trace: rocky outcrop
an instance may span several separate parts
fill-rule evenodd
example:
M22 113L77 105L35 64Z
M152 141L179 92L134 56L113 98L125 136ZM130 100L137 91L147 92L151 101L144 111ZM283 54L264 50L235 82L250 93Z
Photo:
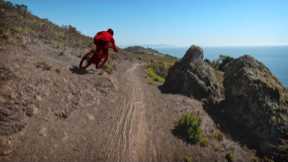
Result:
M161 88L165 92L181 94L201 100L208 100L207 109L223 114L221 120L240 129L238 132L244 133L250 142L252 142L251 146L257 149L260 154L271 156L272 159L283 161L288 161L288 91L269 70L266 66L252 57L248 56L243 56L236 59L230 59L221 70L224 70L224 79L221 73L216 68L212 68L210 64L203 60L203 53L202 49L196 46L192 46L186 53L184 57L169 69L168 75L164 84ZM246 138L243 142L250 145ZM239 140L242 138L238 133ZM222 99L222 102L217 102Z
M193 45L186 51L186 52L183 58L182 57L182 61L185 61L183 62L187 61L189 63L194 63L198 62L203 61L204 58L203 49L200 48L200 47Z
M266 67L260 62L249 56L242 56L228 64L228 65L225 69L224 81L225 93L225 101L224 112L233 120L248 130L247 132L254 138L253 140L262 153L272 155L275 159L287 161L288 159L288 92Z
M205 100L212 101L210 102L215 102L223 97L222 94L222 89L223 91L221 79L222 75L220 72L216 71L205 62L203 60L203 50L199 47L195 46L191 46L182 59L169 69L168 75L165 82L162 87L162 91L170 93L174 93L183 94L187 96L195 97L196 99Z

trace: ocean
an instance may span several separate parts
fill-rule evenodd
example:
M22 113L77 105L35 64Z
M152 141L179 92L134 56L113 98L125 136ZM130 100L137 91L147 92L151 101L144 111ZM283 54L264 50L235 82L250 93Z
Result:
M216 59L218 58L220 54L227 55L236 58L245 54L246 54L250 55L254 57L265 64L272 72L282 83L284 86L288 87L288 46L274 46L272 47L209 47L203 48L204 52L204 57L210 60ZM182 58L185 53L187 49L188 48L159 48L157 50L163 53L169 54L176 57L181 58Z

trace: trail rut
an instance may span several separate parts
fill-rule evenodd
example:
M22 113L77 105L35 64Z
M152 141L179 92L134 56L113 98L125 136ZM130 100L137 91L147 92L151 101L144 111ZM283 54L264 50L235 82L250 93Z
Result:
M143 89L140 77L135 73L140 65L138 64L132 64L134 65L124 73L120 79L122 90L124 95L119 98L119 109L118 120L110 130L110 141L107 141L106 150L106 155L107 161L142 161L147 158L146 155L146 151L147 149L149 132L145 116L145 105Z

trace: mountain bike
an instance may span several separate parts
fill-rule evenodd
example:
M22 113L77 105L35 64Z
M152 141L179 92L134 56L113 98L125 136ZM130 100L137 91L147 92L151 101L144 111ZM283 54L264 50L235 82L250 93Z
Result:
M82 58L79 65L79 69L85 70L91 65L93 64L97 67L95 68L100 68L102 67L98 67L96 66L100 65L102 64L99 62L103 61L103 58L101 57L101 53L97 53L95 49L92 49L86 53Z

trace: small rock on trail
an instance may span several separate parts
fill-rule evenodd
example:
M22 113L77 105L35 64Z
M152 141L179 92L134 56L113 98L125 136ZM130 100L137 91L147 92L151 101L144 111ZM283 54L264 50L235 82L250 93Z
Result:
M4 156L8 155L13 152L13 145L12 140L7 137L0 137L0 156Z
M87 118L92 121L93 120L95 120L95 117L93 115L89 114L87 114Z
M39 135L45 137L48 135L48 131L47 128L43 127L39 130Z

